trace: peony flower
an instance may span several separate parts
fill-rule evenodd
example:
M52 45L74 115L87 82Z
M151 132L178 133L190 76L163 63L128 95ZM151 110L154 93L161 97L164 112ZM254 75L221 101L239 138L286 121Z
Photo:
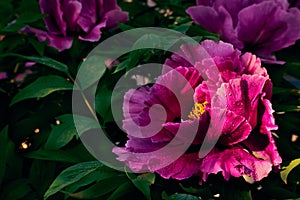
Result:
M232 44L237 48L244 51L250 51L260 56L269 60L275 59L270 55L274 52L290 46L294 44L296 40L300 39L300 10L296 8L289 8L289 4L287 0L256 0L252 1L248 0L235 0L231 1L221 0L197 0L197 6L193 6L187 9L187 12L195 22L199 24L209 31L220 34L221 39Z
M163 178L186 179L192 176L199 176L205 181L209 174L215 174L221 172L226 180L232 177L243 177L247 180L258 181L267 176L274 166L278 168L281 161L271 131L276 130L271 101L272 84L265 68L261 67L261 60L251 53L241 54L240 50L235 50L231 44L207 40L196 46L184 45L179 52L166 61L163 71L154 84L143 86L135 90L131 89L125 94L123 106L124 119L123 128L127 133L129 139L124 147L118 147L113 149L119 161L125 162L132 171L137 172L151 171L160 174ZM212 150L208 147L212 144Z
M102 33L102 28L112 28L116 27L117 23L124 22L128 19L128 14L119 8L115 0L61 0L63 1L53 0L51 2L44 0L40 0L40 4L41 12L47 15L44 20L46 25L47 31L44 31L32 28L26 28L22 31L35 33L40 41L50 40L49 45L61 51L65 49L69 49L72 45L74 36L78 35L78 39L93 42L99 41Z

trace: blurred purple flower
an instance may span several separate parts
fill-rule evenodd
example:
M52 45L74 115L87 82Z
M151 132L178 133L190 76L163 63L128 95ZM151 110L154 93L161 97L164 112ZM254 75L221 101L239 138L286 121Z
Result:
M0 80L8 78L8 76L6 72L0 72Z
M120 9L115 0L51 0L53 1L40 0L40 6L42 13L47 15L44 20L48 31L44 31L27 27L22 31L35 33L40 41L50 40L49 45L61 51L70 48L72 44L74 36L79 35L78 39L93 42L99 41L102 33L101 29L106 28L116 28L117 23L124 22L128 19L128 14Z
M289 4L287 0L204 0L197 0L197 6L193 6L187 9L187 13L191 16L194 21L202 26L209 31L220 34L222 40L230 43L240 50L250 51L262 57L271 60L275 58L270 55L274 52L290 46L294 44L296 40L300 39L300 10L296 8L289 8Z
M258 181L267 176L273 166L278 167L281 162L271 131L278 129L275 124L270 99L271 101L272 84L265 68L261 67L260 59L250 53L246 53L242 55L240 51L234 49L231 44L206 40L198 46L182 46L180 51L164 63L172 69L165 68L153 86L143 86L136 90L129 90L124 97L123 110L124 114L123 129L127 132L129 140L124 148L116 148L112 151L118 155L118 160L125 162L130 169L136 172L146 170L159 173L163 178L185 179L197 174L205 181L209 174L221 172L227 181L231 176L236 177L246 176L254 181ZM167 155L145 154L163 148L175 139L178 144L185 143L193 131L197 132L188 151L182 152L180 157L167 166L160 167L159 164L168 159L173 159L172 154L176 153L176 147ZM198 152L206 136L218 142L205 157L200 159ZM150 131L146 133L149 137L139 137L144 126L148 125L151 121L161 129L154 134ZM210 123L221 127L221 137L216 139L214 135L207 135ZM224 125L211 116L212 112L220 113L225 110L225 116ZM164 107L166 114L155 108L158 103ZM219 74L214 73L210 64L216 65ZM207 51L209 59L203 55L203 47ZM225 99L226 103L226 109L222 107L221 101ZM178 129L183 130L184 135L178 136ZM212 88L217 92L212 97L210 92ZM199 67L206 65L206 71L201 71ZM139 158L133 153L143 153ZM215 77L220 77L223 81L216 81ZM187 63L187 58L193 63ZM201 77L208 76L205 80ZM192 87L187 87L188 83Z
M24 81L27 76L33 73L33 71L29 69L26 69L24 72L17 74L13 80L15 80L13 81L17 83L20 84Z

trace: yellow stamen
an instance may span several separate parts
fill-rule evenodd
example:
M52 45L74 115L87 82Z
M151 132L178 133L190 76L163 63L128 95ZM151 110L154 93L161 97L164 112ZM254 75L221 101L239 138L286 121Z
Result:
M201 115L205 112L205 108L208 102L204 101L206 102L200 103L195 103L193 108L192 109L192 110L188 116L188 118L192 120L196 118L200 118Z

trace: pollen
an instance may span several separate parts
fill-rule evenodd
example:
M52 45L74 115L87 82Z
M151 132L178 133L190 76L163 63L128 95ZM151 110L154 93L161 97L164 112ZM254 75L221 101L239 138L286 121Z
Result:
M206 100L205 102L201 103L195 103L193 108L192 109L192 110L188 116L188 118L192 120L196 118L200 118L201 115L205 112L205 108L207 104Z

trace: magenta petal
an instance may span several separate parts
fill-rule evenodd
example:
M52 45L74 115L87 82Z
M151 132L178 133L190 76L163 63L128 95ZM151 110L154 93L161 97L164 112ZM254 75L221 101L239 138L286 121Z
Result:
M125 94L123 108L124 116L123 125L123 129L125 130L132 135L136 135L136 136L140 135L140 129L137 129L137 127L142 127L148 125L151 121L151 119L149 115L149 109L145 103L150 100L149 99L149 87L143 87L138 90L130 90Z
M213 33L219 33L222 40L226 42L229 42L237 48L241 50L254 52L268 61L272 60L272 53L286 47L293 45L300 37L300 9L293 7L297 2L290 1L293 5L289 8L288 0L233 0L229 1L221 0L198 0L197 2L198 6L193 6L187 9L187 13L191 16L194 21Z
M175 69L177 70L173 70L161 76L157 79L156 83L153 87L153 93L159 98L161 103L167 108L181 114L179 117L178 115L175 117L185 118L190 112L194 102L193 101L194 88L203 80L199 72L194 68L189 68L179 67ZM169 88L168 91L162 92L162 87ZM179 104L175 105L177 100Z
M201 165L201 161L198 157L198 154L196 153L193 153L189 154L185 154L181 156L181 157L171 164L157 171L162 177L166 179L173 178L179 180L181 180L189 178L193 175L198 173L199 169Z
M81 12L82 8L82 3L78 2L80 1L66 0L68 1L63 1L62 7L63 5L64 14L68 27L71 31L77 31L77 23L76 23Z
M130 136L129 135L129 139L126 144L126 149L131 152L139 153L143 153L152 152L157 150L161 148L167 144L163 143L153 143L151 139L149 138L137 138Z
M227 181L231 177L229 176L240 177L244 175L250 176L253 180L258 181L267 176L272 169L272 165L270 162L260 159L256 158L243 149L237 148L233 148L220 152L212 152L205 158L204 158L200 169L203 173L203 180L206 180L209 174L217 174L218 172L222 172L222 174Z
M22 29L23 32L34 33L38 39L40 41L44 41L49 40L49 41L48 45L53 47L60 51L67 49L68 49L72 46L73 38L71 37L62 37L50 34L50 33L36 29L27 27L23 28L25 29Z
M269 139L269 145L262 151L255 151L256 155L259 157L269 161L275 166L279 166L279 165L282 161L282 160L277 150L274 139L273 139L271 131L276 130L278 128L275 124L275 120L273 114L274 110L272 109L270 101L268 99L264 99L264 96L262 96L262 101L265 108L265 110L262 117L262 123L261 121L260 131L262 134L266 134Z
M174 123L170 122L166 123L163 125L165 132L161 132L164 134L158 134L151 138L153 142L157 142L168 141L168 142L176 137L177 142L180 143L184 143L187 139L190 136L195 134L196 135L193 139L193 144L201 144L203 141L209 126L210 118L207 111L200 118L200 119L189 120L183 121L180 123ZM183 134L180 136L176 135L179 129L179 127L182 132L187 134L188 135ZM167 130L168 134L165 134Z
M214 9L210 7L199 5L201 6L194 6L187 9L186 11L191 17L194 21L202 26L209 31L214 33L218 33L220 30L223 22L222 19Z
M99 41L100 38L102 33L101 28L105 27L106 26L106 22L105 21L97 25L85 36L79 36L79 39L86 41L94 42Z
M201 45L197 45L187 44L188 45L184 45L180 46L180 50L172 55L171 58L166 60L163 70L163 74L168 72L169 70L173 68L174 69L178 67L194 67L194 66L197 62L201 62L203 59L207 59L211 58L206 49Z
M243 116L238 115L231 111L227 111L226 114L225 122L223 126L222 135L219 140L219 142L225 145L231 145L236 144L246 139L249 135L252 129L250 125L247 121Z
M48 15L44 20L46 24L47 29L49 30L50 34L57 34L61 35L66 36L67 32L66 34L67 27L66 23L63 18L63 12L61 9L60 1L59 0L55 0L51 2L51 4L46 0L40 0L40 6L42 13Z
M77 21L78 26L86 33L88 33L94 27L97 22L98 18L97 12L97 8L96 1L94 0L85 0L83 4L82 5L82 9Z
M211 102L209 89L207 84L206 81L203 81L195 90L194 97L194 101L198 103L202 103L206 101L207 102Z
M239 40L237 33L234 26L233 25L233 21L232 17L228 12L222 5L219 9L220 17L224 19L224 23L223 24L221 33L222 37L222 40L226 42L229 42L239 49L243 49L244 48L244 44Z
M239 13L239 22L237 26L238 37L242 41L247 44L251 44L254 51L255 52L266 57L270 56L271 52L276 51L294 44L296 40L300 38L300 11L295 8L291 9L287 11L281 9L278 4L273 1L267 1L259 4L250 6L246 8ZM249 23L254 24L250 30L249 28Z
M109 28L115 28L117 25L117 23L123 23L127 21L128 19L128 13L118 10L114 10L110 11L106 14L107 20L106 26Z
M263 76L268 77L266 69L261 67L261 63L259 58L256 58L256 56L250 53L245 53L241 58L243 66L245 66L245 72L243 73L251 74L255 74Z
M123 108L124 115L123 128L129 133L134 136L141 136L146 133L148 137L157 134L162 129L162 125L166 122L175 122L183 118L187 117L193 105L193 99L194 87L200 83L201 78L198 72L192 68L179 68L159 77L156 82L152 87L142 87L137 90L131 90L125 94Z
M244 116L246 120L250 123L251 127L255 127L257 123L257 115L258 109L257 111L259 101L259 97L262 93L266 82L268 79L264 77L255 75L243 75L242 78L233 79L228 83L223 83L222 88L221 86L220 92L224 91L226 95L227 103L227 109L234 112L236 115ZM223 105L223 99L216 97L215 101L215 105Z
M234 47L232 44L221 41L218 42L210 40L204 40L201 44L202 46L208 53L212 58L218 57L225 58L232 58L232 60L234 60L238 58L241 54L242 53L238 50L234 49Z
M117 1L115 0L109 0L111 1L103 0L95 0L97 1L100 6L101 4L101 13L106 13L112 10L118 9L117 10L121 9L117 6ZM100 16L103 17L103 16L104 15Z

